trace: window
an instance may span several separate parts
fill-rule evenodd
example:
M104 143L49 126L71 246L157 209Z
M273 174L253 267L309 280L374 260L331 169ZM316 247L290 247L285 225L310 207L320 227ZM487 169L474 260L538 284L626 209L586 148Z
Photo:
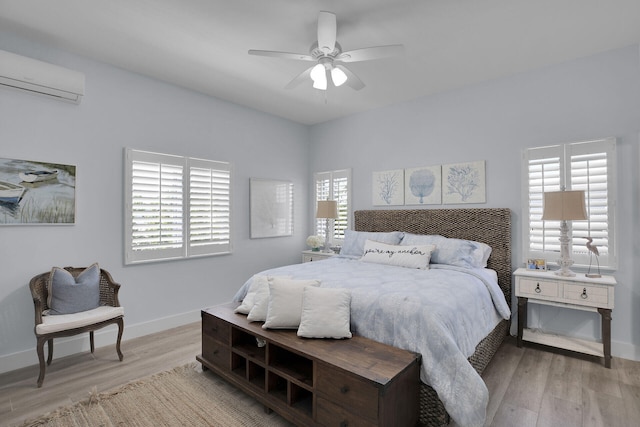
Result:
M197 159L126 149L125 162L125 181L127 189L125 199L125 264L229 253L231 249L230 234L230 163Z
M349 228L351 181L351 169L314 173L314 197L313 199L314 207L313 211L315 216L316 208L316 202L319 200L337 200L338 216L334 223L333 241L343 241L345 230ZM325 238L326 234L326 220L314 218L315 222L314 230L314 234Z
M617 268L617 254L615 248L615 213L616 209L615 176L615 137L600 140L529 149L525 150L523 158L524 182L523 194L527 199L523 201L524 253L526 258L546 258L549 262L558 258L560 253L560 221L541 221L543 208L542 201L544 192L562 190L585 190L588 221L569 221L570 233L570 254L576 265L589 265L590 253L586 247L586 237L591 237L599 252L599 263L601 267L613 269Z

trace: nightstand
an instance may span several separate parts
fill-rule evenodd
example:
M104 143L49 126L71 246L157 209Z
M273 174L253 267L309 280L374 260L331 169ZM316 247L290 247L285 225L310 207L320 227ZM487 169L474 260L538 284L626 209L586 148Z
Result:
M515 293L518 299L518 334L517 343L518 347L522 347L522 341L527 341L597 356L604 357L604 363L607 368L611 368L611 314L614 307L614 287L616 283L614 276L604 276L600 278L587 278L582 274L578 274L574 277L565 277L556 275L552 272L531 271L521 267L514 273L515 279ZM596 312L601 315L602 343L535 331L527 328L527 307L528 303L556 306L564 308Z
M328 253L326 252L307 250L304 251L302 251L302 261L303 263L308 262L317 261L326 259L335 255L334 251Z

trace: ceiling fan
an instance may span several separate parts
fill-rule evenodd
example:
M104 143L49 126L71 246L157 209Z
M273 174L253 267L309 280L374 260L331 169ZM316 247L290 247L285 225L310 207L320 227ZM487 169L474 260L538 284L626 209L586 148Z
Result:
M303 54L263 50L249 50L248 54L313 62L317 63L301 73L284 87L288 89L294 88L310 78L313 82L313 87L322 90L326 90L329 80L335 87L345 84L355 90L361 90L365 85L358 77L342 63L365 61L394 56L404 53L404 45L391 45L363 48L343 52L341 46L336 40L337 29L336 16L333 12L320 11L318 17L317 40L310 48L309 54Z

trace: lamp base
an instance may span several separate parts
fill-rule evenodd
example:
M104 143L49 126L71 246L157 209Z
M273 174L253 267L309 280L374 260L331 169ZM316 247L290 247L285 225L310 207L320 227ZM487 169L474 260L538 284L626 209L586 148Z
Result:
M577 274L568 269L564 270L565 269L556 270L554 274L559 276L566 277L575 277L576 275Z

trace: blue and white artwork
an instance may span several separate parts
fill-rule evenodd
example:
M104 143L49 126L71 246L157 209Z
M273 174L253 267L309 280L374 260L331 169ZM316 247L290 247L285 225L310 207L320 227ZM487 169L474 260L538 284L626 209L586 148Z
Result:
M75 224L75 203L76 167L72 165L14 159L0 158L0 225L39 224Z
M404 205L404 171L403 169L378 172L373 172L373 178L372 187L373 191L372 198L374 206L383 206Z
M429 205L442 203L442 186L441 165L433 166L414 168L405 170L405 205Z
M478 161L476 162L462 163L443 165L443 186L443 204L452 204L486 203L485 172L485 161Z

